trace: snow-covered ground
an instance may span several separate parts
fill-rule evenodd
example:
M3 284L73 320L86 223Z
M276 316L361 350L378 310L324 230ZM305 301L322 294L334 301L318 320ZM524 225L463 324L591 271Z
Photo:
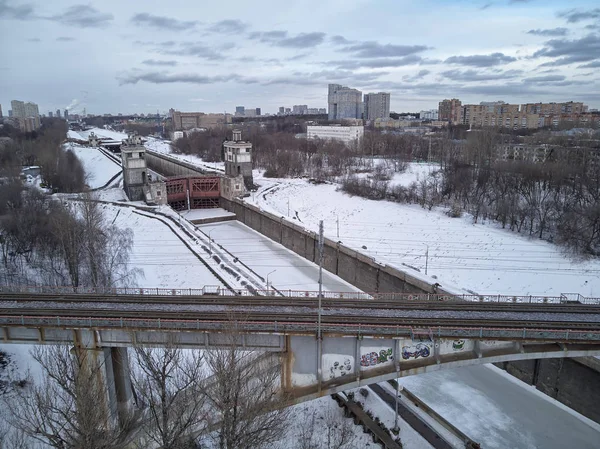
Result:
M137 279L137 286L148 288L200 288L204 286L222 286L222 284L177 237L168 226L154 219L135 213L133 209L108 205L102 205L107 221L115 223L119 228L129 228L134 231L133 246L130 258L130 265L143 270L144 276Z
M145 147L150 150L161 153L168 154L173 157L182 161L184 161L205 169L220 171L224 171L224 162L205 162L200 157L193 155L177 154L172 152L171 143L170 141L159 139L152 137L146 137Z
M86 182L90 188L95 189L103 186L111 179L122 171L122 167L114 161L105 156L98 148L82 146L74 143L66 143L64 148L72 151L82 163L87 177Z
M562 293L579 293L585 296L600 296L600 261L574 261L565 256L556 245L536 239L531 239L498 227L495 223L475 224L469 216L450 218L440 210L429 211L417 205L410 205L352 197L338 190L338 185L332 184L313 185L304 179L267 179L255 170L255 182L262 187L245 200L279 216L283 216L312 231L317 231L319 219L324 221L326 236L369 255L381 262L396 266L433 283L438 282L445 288L464 293L474 290L478 293L528 295L558 295ZM406 184L430 169L427 164L411 164L410 172L394 177L396 183Z
M517 449L560 449L564 448L595 449L599 447L600 439L600 425L586 418L492 365L482 365L400 378L399 382L441 415L485 448L494 449L512 448Z

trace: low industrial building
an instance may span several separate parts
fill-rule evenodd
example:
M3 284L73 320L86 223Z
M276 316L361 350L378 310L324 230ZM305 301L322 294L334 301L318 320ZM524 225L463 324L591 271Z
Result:
M364 126L344 126L340 125L320 126L313 126L309 125L307 128L307 138L310 139L335 140L341 141L348 144L361 139L364 134Z

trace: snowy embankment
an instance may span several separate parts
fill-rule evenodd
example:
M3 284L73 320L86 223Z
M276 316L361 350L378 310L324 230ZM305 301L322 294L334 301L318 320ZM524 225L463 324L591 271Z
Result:
M267 211L286 218L312 231L317 231L319 219L324 221L326 236L373 257L380 262L395 266L432 283L437 282L447 289L465 293L474 291L483 294L558 295L562 293L579 293L585 296L600 296L600 260L575 261L564 255L559 247L545 241L528 238L501 228L494 223L473 223L472 217L450 218L441 209L427 210L419 206L352 197L340 191L337 184L314 185L303 179L267 179L255 170L255 181L261 188L244 200ZM405 175L396 175L393 182L405 185L423 176L427 166L416 169L412 163L410 171Z
M82 146L74 143L67 143L63 146L66 150L70 150L75 154L82 164L86 174L86 184L92 189L103 187L112 179L122 171L122 167L102 153L98 148Z
M145 147L150 150L164 154L168 154L173 157L182 161L187 162L204 169L214 171L224 172L224 162L205 162L199 157L194 155L178 154L172 152L171 143L170 141L159 139L152 137L146 137Z

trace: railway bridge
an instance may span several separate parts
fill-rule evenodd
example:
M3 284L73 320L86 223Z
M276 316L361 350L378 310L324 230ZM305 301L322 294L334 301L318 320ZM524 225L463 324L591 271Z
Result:
M426 294L407 294L323 293L320 301L316 292L264 292L230 291L219 287L183 290L163 289L114 289L103 291L29 287L10 290L0 289L0 342L20 344L69 344L103 353L111 362L107 376L116 391L115 397L129 401L126 348L135 344L159 346L167 344L175 336L178 344L186 348L215 348L229 344L228 330L234 320L239 348L275 353L281 366L281 388L298 402L348 389L409 375L476 364L531 359L594 356L600 355L600 299L574 300L565 297L453 296Z

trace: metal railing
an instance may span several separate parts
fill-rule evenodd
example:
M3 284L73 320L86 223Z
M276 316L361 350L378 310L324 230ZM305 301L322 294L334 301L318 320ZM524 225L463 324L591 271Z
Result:
M201 296L205 295L226 296L280 296L294 298L319 298L319 291L269 289L264 290L233 289L220 286L209 285L198 288L148 288L138 287L118 288L41 286L0 286L0 293L21 293L55 295L85 294L96 295L128 295L139 296L143 295L162 296ZM391 293L345 292L322 291L322 297L326 299L368 300L391 301L440 301L445 302L460 301L483 302L547 304L562 304L575 303L593 305L600 305L600 297L588 297L575 293L563 293L558 296L528 295L502 295L468 294L456 295L425 293Z
M6 315L0 315L0 327L20 327L82 329L106 329L172 331L197 331L202 332L211 331L220 332L229 330L230 321L224 320L205 320L90 317ZM485 327L431 326L421 329L435 338L465 338L488 339L500 338L518 340L537 340L581 342L600 342L600 331L588 330L529 328ZM377 336L411 338L414 328L404 325L336 323L321 324L323 332L338 335L351 335L360 337ZM316 334L317 322L240 321L236 323L237 330L250 333L301 334Z

